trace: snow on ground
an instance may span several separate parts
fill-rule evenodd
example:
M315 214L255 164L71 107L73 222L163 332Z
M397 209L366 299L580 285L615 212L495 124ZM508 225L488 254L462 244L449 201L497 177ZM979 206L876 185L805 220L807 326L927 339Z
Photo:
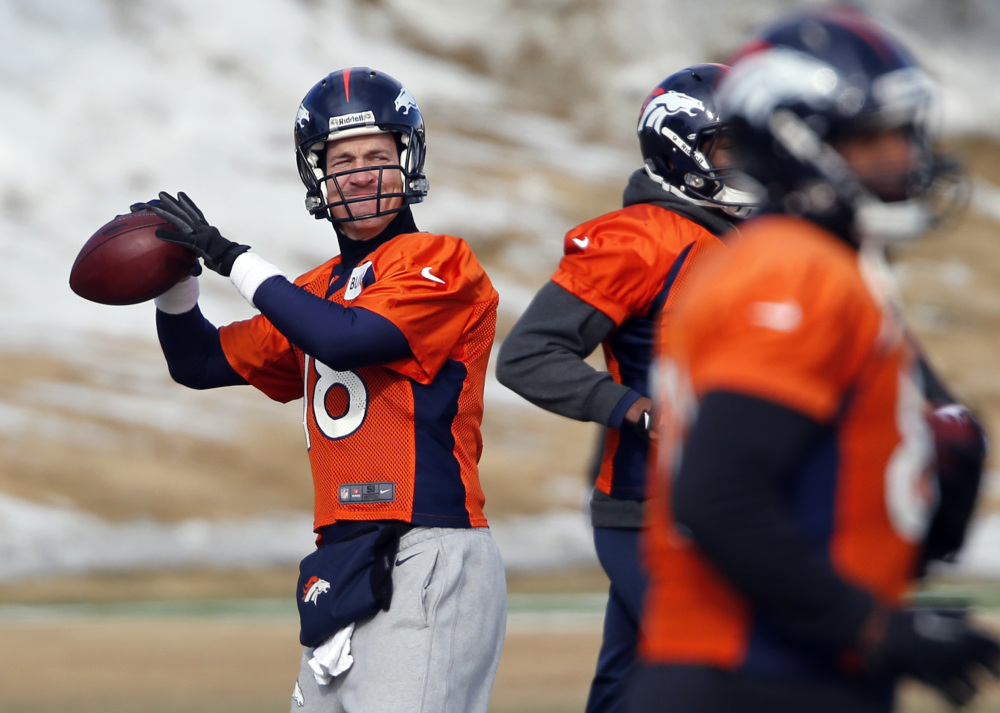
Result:
M419 225L478 239L494 234L521 234L504 257L514 272L494 274L506 316L517 316L531 298L531 270L556 264L561 235L570 225L545 174L560 172L585 182L625 177L638 161L629 134L638 101L661 77L685 64L717 60L743 33L778 9L815 2L716 0L648 0L589 3L590 17L563 0L387 2L267 0L248 6L223 0L47 0L10 0L0 4L0 259L0 351L57 356L106 375L106 389L46 383L15 403L0 402L0 434L11 436L60 424L31 410L56 400L124 418L140 411L164 429L226 430L226 399L217 410L196 412L143 376L161 365L143 357L115 362L107 344L123 338L154 344L152 306L110 308L81 301L67 289L68 268L86 237L116 213L160 190L186 190L221 228L295 275L329 256L334 248L330 227L305 215L291 147L292 119L300 97L327 71L352 64L380 67L406 82L429 118L430 200L415 209ZM191 521L170 525L141 520L116 526L83 512L32 504L0 495L0 581L47 573L156 565L265 563L296 560L311 541L308 514L273 514L242 522ZM983 89L984 69L996 65L1000 7L994 1L874 0L862 4L892 19L944 85L945 133L999 135L1000 92ZM542 568L593 560L592 546L583 514L561 512L493 524L510 567ZM248 315L248 308L224 280L203 279L205 311L219 324ZM965 567L1000 577L999 555L985 543L996 540L1000 519L979 522ZM496 383L491 375L486 402L506 409L527 406ZM975 206L1000 216L998 189L982 185ZM147 386L116 393L111 364L120 378ZM527 97L521 90L530 83L550 82ZM566 96L563 107L532 108ZM101 435L75 429L78 438Z

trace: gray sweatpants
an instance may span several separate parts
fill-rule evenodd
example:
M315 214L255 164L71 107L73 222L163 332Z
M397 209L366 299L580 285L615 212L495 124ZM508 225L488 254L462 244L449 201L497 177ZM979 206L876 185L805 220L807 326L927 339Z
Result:
M291 713L486 713L503 643L506 624L506 584L501 556L488 528L417 528L403 535L393 572L393 595L389 610L357 623L351 639L352 667L325 686L317 683L308 664L313 649L305 648L291 704Z

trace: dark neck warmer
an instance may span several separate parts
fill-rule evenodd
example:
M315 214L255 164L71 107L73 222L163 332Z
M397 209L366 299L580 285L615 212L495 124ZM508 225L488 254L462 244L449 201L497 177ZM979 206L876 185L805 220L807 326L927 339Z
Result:
M631 174L623 195L623 206L628 206L640 203L648 203L664 208L696 223L715 235L720 236L730 231L738 221L719 210L709 209L693 204L667 192L660 185L650 178L644 169L638 169Z
M334 224L340 249L344 269L352 269L376 249L398 235L418 232L410 208L406 207L398 213L380 234L371 239L360 241L349 238L340 231L339 224Z

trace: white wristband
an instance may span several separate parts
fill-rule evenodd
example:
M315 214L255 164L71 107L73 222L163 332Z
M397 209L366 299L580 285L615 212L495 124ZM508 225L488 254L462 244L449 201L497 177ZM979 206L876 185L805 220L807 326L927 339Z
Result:
M154 299L155 306L159 310L168 314L183 314L193 309L197 304L200 292L199 281L197 277L190 277L178 283L162 294Z
M257 254L249 252L244 252L236 258L233 264L230 276L230 280L240 293L252 306L256 307L253 301L254 294L263 282L273 276L285 276L281 270Z

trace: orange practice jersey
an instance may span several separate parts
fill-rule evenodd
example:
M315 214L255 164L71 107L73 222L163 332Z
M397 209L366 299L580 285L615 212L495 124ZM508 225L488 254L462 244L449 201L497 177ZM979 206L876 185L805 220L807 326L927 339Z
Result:
M651 396L647 378L655 344L659 312L670 312L692 269L707 254L723 246L720 239L699 225L667 209L641 202L601 216L572 229L565 237L563 257L552 281L611 318L618 327L602 344L608 371L616 382L624 384L645 396ZM647 444L630 432L609 427L596 488L607 494L621 499L643 499L646 493Z
M929 473L932 448L912 351L897 315L866 262L842 241L808 222L792 217L763 217L744 225L742 238L715 263L702 272L665 328L670 348L659 369L659 401L664 413L658 459L650 474L649 525L644 554L651 574L639 653L647 662L710 665L730 670L750 670L791 657L743 598L672 522L668 503L670 471L682 456L679 436L700 398L710 391L735 392L774 402L829 425L828 436L809 453L790 477L788 508L805 541L826 557L839 575L887 603L897 603L914 577L917 554L936 497Z
M219 329L226 357L237 372L272 399L285 402L304 396L304 424L315 489L315 529L343 520L396 519L426 526L485 527L484 498L477 471L483 445L480 430L487 363L494 336L498 295L468 245L457 237L421 233L399 235L379 247L347 275L338 256L295 280L296 284L317 295L344 306L362 308L390 320L406 337L412 356L387 364L337 372L291 344L263 315Z

